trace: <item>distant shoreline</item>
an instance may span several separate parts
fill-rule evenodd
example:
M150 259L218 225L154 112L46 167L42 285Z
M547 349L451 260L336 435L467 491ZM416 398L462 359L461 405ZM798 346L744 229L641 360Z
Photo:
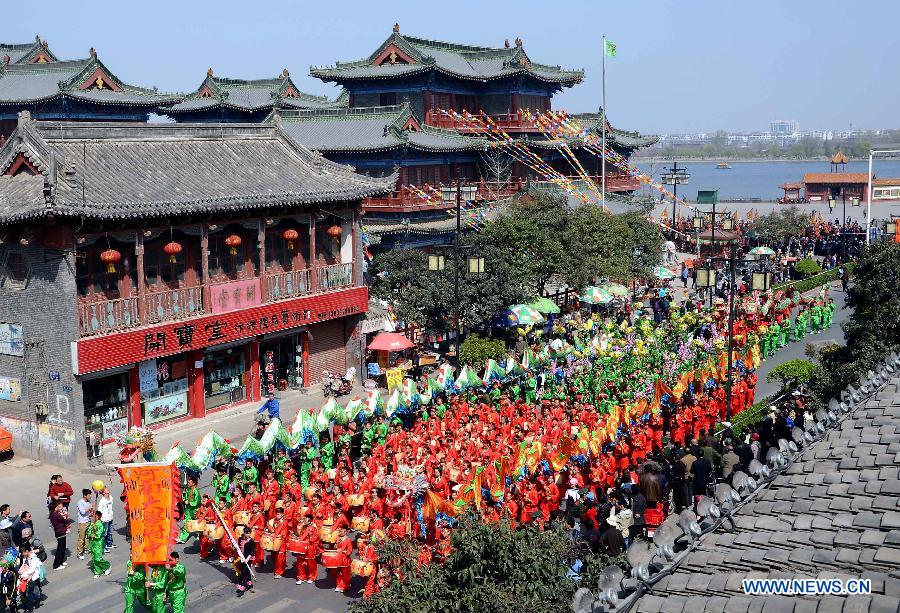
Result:
M646 161L660 161L660 163L674 161L682 162L725 163L757 163L780 162L813 163L830 162L830 158L825 157L812 159L788 159L784 158L774 159L763 159L757 158L745 159L713 158L697 158L679 157L675 159L668 157L660 156L656 157L632 156L631 159L637 162Z

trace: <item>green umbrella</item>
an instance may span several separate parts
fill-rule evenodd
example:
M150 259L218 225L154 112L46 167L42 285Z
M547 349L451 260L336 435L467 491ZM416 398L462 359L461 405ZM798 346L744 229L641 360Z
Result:
M530 303L528 305L540 313L545 314L556 314L560 313L560 308L551 299L544 297L538 297Z
M615 297L627 297L629 293L628 288L623 285L616 283L607 283L599 287L600 289L611 295Z
M775 255L775 251L768 247L764 246L757 246L749 251L749 255L766 256L771 256Z
M613 300L613 296L599 287L593 286L587 286L582 292L580 296L580 301L591 304L607 304Z
M671 279L675 277L674 273L665 266L660 265L653 268L653 274L656 278L661 279Z
M530 325L539 323L544 321L544 317L535 309L528 305L521 304L511 306L507 312L507 320L510 325Z

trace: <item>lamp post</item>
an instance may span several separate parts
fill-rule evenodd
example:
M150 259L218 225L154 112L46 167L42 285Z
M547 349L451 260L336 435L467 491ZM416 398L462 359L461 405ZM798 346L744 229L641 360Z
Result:
M455 186L441 186L441 199L444 204L449 204L455 202L456 226L454 234L454 312L455 352L457 363L459 359L460 341L461 332L460 327L459 272L459 252L460 248L459 239L461 228L461 207L464 197L467 202L474 199L477 190L477 186L462 186L462 177L458 177Z
M736 266L739 262L736 255L738 241L733 240L730 244L729 257L724 261L728 263L729 277L728 324L727 347L728 354L727 363L726 394L726 420L730 420L732 416L733 359L734 331L734 299L736 292ZM754 260L740 260L740 263L754 263L760 266L760 269L752 273L752 289L756 291L767 291L771 288L772 278L771 272L765 269L766 265ZM711 258L707 268L698 269L697 284L714 288L716 271L713 263L724 259Z
M687 184L690 177L685 167L679 167L677 161L674 161L671 168L664 169L668 172L662 175L662 180L663 184L672 185L673 189L672 218L672 229L675 230L676 224L677 187L680 184Z

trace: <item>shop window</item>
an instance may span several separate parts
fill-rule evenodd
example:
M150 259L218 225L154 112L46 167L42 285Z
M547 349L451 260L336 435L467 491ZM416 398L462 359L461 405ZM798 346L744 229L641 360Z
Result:
M125 433L128 428L128 403L129 395L127 374L119 374L102 378L84 381L82 387L84 402L85 426L86 430L94 432L99 440L108 440Z
M204 370L205 404L207 410L218 407L242 401L245 397L246 383L246 372L243 347L207 352L204 357Z
M140 363L139 368L141 387L141 401L144 425L150 425L188 415L188 396L187 361L182 355L169 358L161 358Z

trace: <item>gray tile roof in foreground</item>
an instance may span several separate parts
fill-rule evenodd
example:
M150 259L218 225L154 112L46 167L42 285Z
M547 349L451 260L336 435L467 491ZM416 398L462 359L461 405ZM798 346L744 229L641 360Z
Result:
M0 224L46 216L79 217L90 219L132 219L235 210L258 209L331 202L350 202L391 192L397 176L377 179L356 174L350 167L334 163L288 139L277 126L266 124L174 124L33 122L23 112L17 128L0 151L0 175L23 155L41 174L34 176L24 173L0 180Z
M803 455L734 515L738 530L732 533L721 528L700 538L700 543L671 574L653 585L653 593L642 596L633 611L782 611L798 613L808 611L870 611L897 612L900 608L900 377L894 376L881 391L868 399L855 413L804 451ZM869 579L872 583L872 595L791 597L744 595L742 579Z

